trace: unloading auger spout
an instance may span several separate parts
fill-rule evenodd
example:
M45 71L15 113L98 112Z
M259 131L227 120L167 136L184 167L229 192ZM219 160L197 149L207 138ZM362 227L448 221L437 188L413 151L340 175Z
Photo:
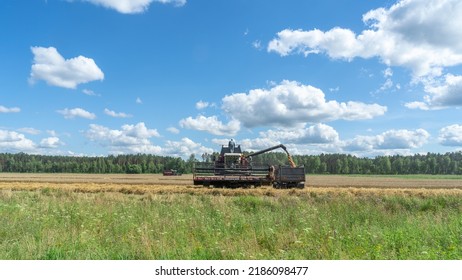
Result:
M281 148L284 150L287 155L289 163L292 168L295 168L296 166L296 165L287 149L285 145L281 144L274 146L269 148L252 153L249 154L244 157L247 158L248 158L262 154L276 149Z

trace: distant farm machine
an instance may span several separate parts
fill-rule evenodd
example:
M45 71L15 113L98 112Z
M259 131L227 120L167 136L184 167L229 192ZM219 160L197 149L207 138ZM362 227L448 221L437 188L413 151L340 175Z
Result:
M232 138L227 147L222 145L220 155L216 158L212 159L212 162L196 162L193 171L193 177L194 185L198 185L229 188L245 187L258 187L264 185L271 185L275 188L304 188L305 178L305 170L303 166L296 166L286 147L282 144L248 154L243 154L240 145L236 146ZM287 155L289 165L254 165L252 162L252 157L280 148L283 149Z
M174 169L165 169L163 172L163 176L180 176L183 174Z

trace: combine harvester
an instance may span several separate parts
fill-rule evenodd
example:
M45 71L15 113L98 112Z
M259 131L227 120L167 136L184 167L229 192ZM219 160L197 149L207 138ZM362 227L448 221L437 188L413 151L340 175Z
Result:
M182 174L176 170L174 169L167 169L163 171L163 176L181 176Z
M193 177L194 185L198 185L229 188L234 188L241 187L245 188L252 187L258 187L264 185L271 185L275 188L304 188L305 178L305 170L303 166L296 166L285 146L282 144L256 152L245 155L242 153L240 145L236 146L232 138L229 142L228 147L222 146L220 154L217 159L213 159L213 162L200 162L196 163L193 169ZM290 165L286 166L278 165L261 165L257 166L252 164L252 157L274 150L282 147L286 154Z

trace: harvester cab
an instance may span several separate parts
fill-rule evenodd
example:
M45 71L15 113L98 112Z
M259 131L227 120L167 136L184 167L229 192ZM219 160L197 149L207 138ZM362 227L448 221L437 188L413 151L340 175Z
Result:
M220 154L218 158L218 160L216 160L216 167L221 168L230 168L234 167L241 162L242 153L240 145L236 146L232 138L227 147L226 146L222 146Z

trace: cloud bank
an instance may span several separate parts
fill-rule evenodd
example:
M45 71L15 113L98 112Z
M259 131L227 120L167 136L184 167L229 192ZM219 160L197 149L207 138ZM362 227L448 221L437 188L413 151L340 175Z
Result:
M343 149L346 151L362 151L385 150L393 150L417 148L421 147L428 141L430 134L426 130L422 129L410 130L403 129L401 130L390 130L375 136L358 136L351 140L344 141Z
M200 115L195 118L191 117L184 119L180 120L179 125L183 128L191 129L195 130L204 131L210 133L214 135L223 135L234 136L240 129L240 122L236 120L232 120L225 124L218 120L217 116L206 117Z
M313 54L325 54L334 59L341 59L349 61L355 58L369 59L375 57L379 58L381 62L389 66L397 66L412 70L412 82L424 85L425 94L422 101L409 102L404 105L411 109L432 110L441 109L453 106L458 107L462 106L462 76L443 73L450 68L462 64L462 34L462 30L458 19L462 18L462 2L455 0L402 0L388 8L380 8L370 11L363 15L363 21L368 28L358 34L347 28L336 27L326 31L317 30L285 29L277 33L277 37L270 41L267 47L268 52L274 52L284 56L295 54L302 54L306 56ZM389 88L393 85L390 78L380 90Z
M401 66L412 70L415 77L431 75L436 76L441 75L442 68L462 64L462 44L460 40L462 33L458 20L447 20L462 18L462 2L455 0L435 0L431 1L411 0L404 0L398 2L389 8L381 8L370 11L363 15L363 22L369 27L358 34L349 29L337 27L327 31L316 30L300 30L285 29L277 33L277 37L268 43L267 50L284 56L296 53L307 55L323 53L332 58L350 60L358 57L367 59L377 57L388 66Z
M144 153L161 154L162 148L151 143L150 138L160 136L156 129L148 129L144 123L140 122L135 125L124 125L119 129L112 129L96 124L91 124L89 129L85 132L85 136L90 140L108 149L110 153L115 154Z
M319 89L309 85L304 85L294 81L285 81L269 89L256 89L252 90L247 93L238 93L226 96L222 100L222 108L225 112L248 128L272 125L282 127L293 127L300 124L311 123L318 123L339 120L359 120L370 119L382 115L387 111L387 107L376 104L367 104L360 102L352 101L344 102L330 101L326 100L323 92Z

